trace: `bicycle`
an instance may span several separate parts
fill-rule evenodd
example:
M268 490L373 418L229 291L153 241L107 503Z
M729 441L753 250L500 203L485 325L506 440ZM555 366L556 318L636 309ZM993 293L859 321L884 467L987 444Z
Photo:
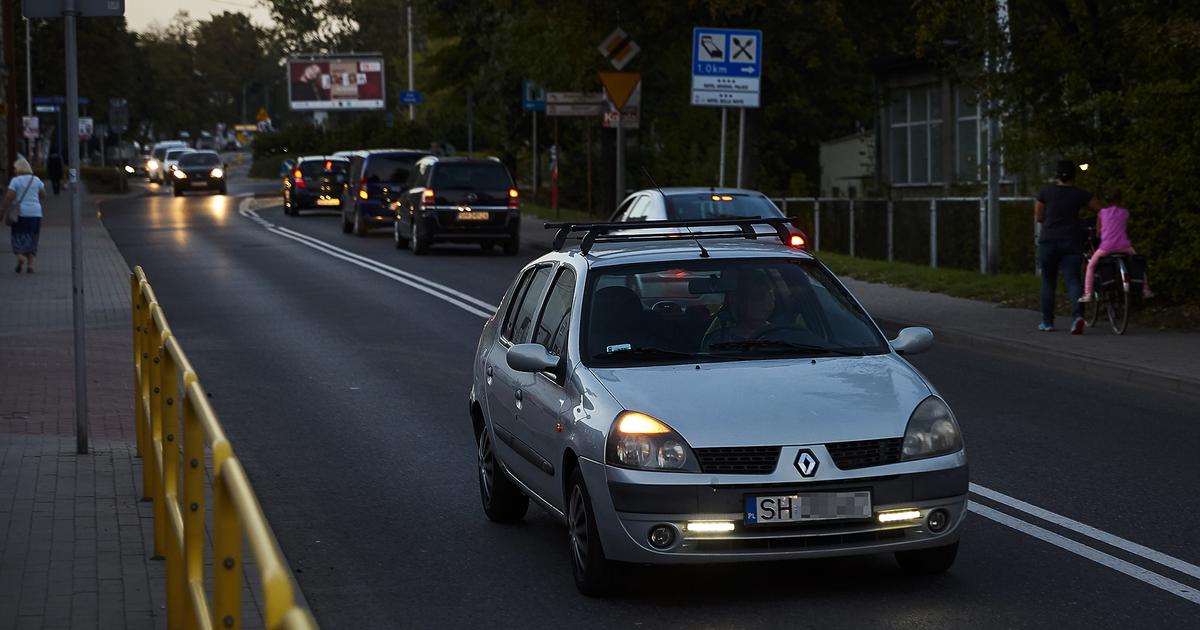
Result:
M1099 318L1100 311L1104 309L1113 332L1118 335L1123 335L1129 322L1131 311L1140 305L1145 279L1146 262L1144 255L1110 254L1098 263L1095 271L1096 275L1092 300L1084 305L1084 319L1089 328L1094 327ZM1094 228L1088 228L1088 245L1084 263L1085 267L1097 248Z

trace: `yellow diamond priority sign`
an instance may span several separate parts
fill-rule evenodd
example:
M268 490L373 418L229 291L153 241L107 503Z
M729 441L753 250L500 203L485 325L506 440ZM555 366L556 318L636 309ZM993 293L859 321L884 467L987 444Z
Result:
M640 73L626 72L610 72L603 71L598 72L599 78L606 90L609 98L618 110L622 110L641 79Z

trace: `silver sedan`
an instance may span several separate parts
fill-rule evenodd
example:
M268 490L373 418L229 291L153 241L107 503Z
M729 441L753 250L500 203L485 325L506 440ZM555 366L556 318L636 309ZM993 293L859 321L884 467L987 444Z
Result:
M531 499L565 523L575 583L585 595L609 592L618 563L662 564L770 560L889 552L912 573L939 573L953 565L966 506L969 471L959 427L949 406L903 355L925 351L933 341L928 329L907 328L889 342L847 289L812 255L780 244L707 233L694 240L671 234L654 241L599 229L580 246L565 246L527 265L508 290L495 316L485 324L474 358L470 411L477 442L479 484L484 512L494 521L521 520Z

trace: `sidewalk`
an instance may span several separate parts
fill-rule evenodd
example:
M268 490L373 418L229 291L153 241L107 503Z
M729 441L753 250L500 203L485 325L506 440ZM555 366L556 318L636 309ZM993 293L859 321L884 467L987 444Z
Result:
M1137 329L1136 322L1124 336L1112 335L1105 324L1076 337L1067 333L1070 322L1065 313L1059 315L1056 333L1042 333L1036 330L1041 314L1030 310L1002 307L991 303L861 281L844 276L843 281L876 319L900 325L925 326L934 331L937 341L1019 356L1059 368L1105 373L1117 380L1200 396L1200 334L1192 333ZM525 217L522 224L522 242L530 251L551 249L554 231L543 229L544 218Z

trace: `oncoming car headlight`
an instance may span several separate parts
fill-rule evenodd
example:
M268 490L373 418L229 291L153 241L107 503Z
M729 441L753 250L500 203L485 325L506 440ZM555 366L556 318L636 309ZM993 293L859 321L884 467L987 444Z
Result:
M178 179L187 179L187 174L183 171L179 169L175 169L173 172L174 177Z
M938 397L930 396L921 402L913 412L908 422L903 441L902 461L920 459L953 453L963 449L961 433L954 416L947 404Z
M689 445L680 435L664 423L646 414L630 411L625 411L617 416L609 433L606 455L607 464L628 468L663 471L700 472L698 462Z
M220 167L216 167L211 170L209 174L211 178L219 179L224 176L224 171Z
M149 160L146 164L146 169L151 171L159 169L159 163L155 160Z

